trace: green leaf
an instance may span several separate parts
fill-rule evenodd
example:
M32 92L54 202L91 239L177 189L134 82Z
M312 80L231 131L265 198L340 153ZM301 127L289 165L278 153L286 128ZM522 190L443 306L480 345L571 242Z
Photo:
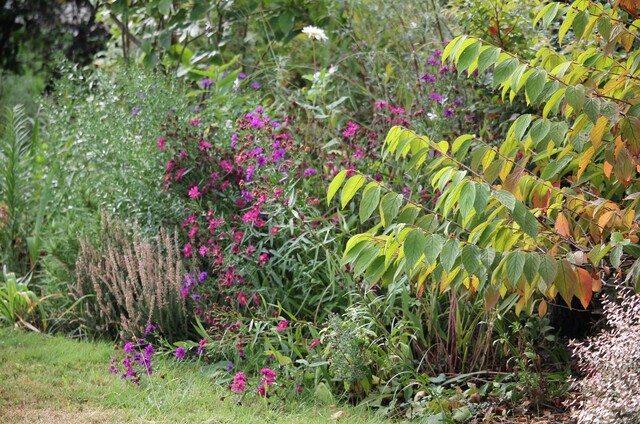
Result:
M348 180L343 188L341 195L341 205L343 210L360 188L365 183L365 177L361 175L354 175Z
M420 208L412 204L407 204L402 210L399 214L398 219L397 218L398 223L403 223L414 224L417 217L420 211Z
M403 249L406 261L407 269L409 273L413 269L415 265L422 257L427 247L427 239L422 230L414 230L408 234L403 244Z
M367 247L363 249L355 262L354 270L354 274L356 277L360 275L367 270L374 260L378 257L380 253L380 249L375 245L367 244Z
M518 117L515 121L513 125L513 129L515 137L518 141L522 141L525 133L531 121L532 117L529 113Z
M572 303L572 299L574 295L576 286L578 283L578 278L576 273L568 261L564 260L561 260L554 282L556 288L566 304L570 307Z
M593 123L595 124L600 114L600 103L598 99L594 98L589 98L584 105L584 112Z
M493 81L494 87L498 86L508 79L516 69L519 63L515 58L509 58L497 64L494 69Z
M491 46L484 46L478 58L478 72L481 73L497 62L501 51L499 48Z
M328 188L327 199L327 204L329 205L332 199L335 195L342 184L347 174L348 170L344 170L339 172L330 184Z
M575 36L576 40L580 40L582 37L589 22L589 17L588 12L580 11L574 19L572 26Z
M543 27L548 28L551 22L555 17L558 11L559 6L559 2L552 2L549 8L543 16Z
M538 274L540 263L540 256L535 253L527 253L526 256L526 260L525 265L523 269L523 272L526 278L529 283L533 283L535 279Z
M541 277L545 282L549 284L553 282L555 278L557 271L558 266L556 260L548 254L541 254L539 257L540 261L539 266L539 272Z
M581 110L586 101L585 89L582 84L578 84L574 86L568 86L565 92L565 98L567 102L573 109L576 113L580 113Z
M365 188L363 192L359 210L359 215L361 223L369 219L378 206L380 198L380 194L381 188L377 182L370 182Z
M552 178L555 180L560 177L563 170L573 159L572 157L567 155L557 161L553 161L546 166L541 172L540 179L545 180L551 180Z
M443 51L442 56L442 62L446 61L449 56L455 56L458 50L467 37L462 35L455 38L447 45Z
M461 252L461 261L465 269L469 275L474 274L478 269L480 265L480 261L479 259L481 254L479 246L474 245L471 244L464 246Z
M422 252L425 254L425 264L429 265L433 264L440 254L443 248L445 240L441 235L435 234L431 234L426 236L426 244Z
M621 261L621 257L623 252L623 245L616 245L616 246L612 248L609 256L610 260L612 266L617 269L620 268Z
M551 122L546 119L537 119L533 124L530 129L529 134L535 146L545 138L549 132L551 126Z
M472 182L465 182L462 186L458 202L460 212L463 218L467 217L470 214L474 204L476 195L475 184Z
M515 288L519 279L522 276L524 267L526 262L526 255L522 252L516 251L512 251L506 256L506 260L505 264L504 269L507 279L511 285L511 286Z
M440 253L440 260L443 267L448 273L452 270L459 253L459 246L460 242L456 239L448 239L444 244Z
M457 62L457 68L460 73L469 68L470 65L475 61L479 54L481 45L480 41L475 41L464 49L458 57Z
M170 14L171 10L172 1L170 0L159 0L158 5L158 9L159 13L165 16Z
M531 103L535 103L535 102L543 90L547 79L547 72L544 70L537 70L528 78L525 84L525 91Z
M513 211L516 203L516 199L513 194L507 191L503 190L497 190L493 192L493 197L506 207L509 211Z
M287 34L293 29L295 17L290 11L286 11L279 16L278 21L278 25L283 34Z
M512 216L515 221L525 233L535 239L538 235L538 222L534 215L530 212L522 202L516 199L516 203L512 212Z
M381 200L379 209L380 211L381 221L384 228L388 227L396 217L402 204L403 200L403 196L399 194L393 193L387 193Z
M487 207L489 198L491 193L489 185L485 183L480 183L474 182L474 185L476 185L476 192L474 206L477 215L480 216L485 212Z

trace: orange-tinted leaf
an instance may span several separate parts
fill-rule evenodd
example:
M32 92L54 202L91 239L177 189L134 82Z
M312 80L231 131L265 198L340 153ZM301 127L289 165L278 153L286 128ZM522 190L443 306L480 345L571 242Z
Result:
M614 171L615 175L620 182L627 188L631 179L635 173L635 166L629 152L626 148L622 148L620 152L614 165Z
M592 278L592 291L596 293L600 291L602 288L602 280L596 274L596 276Z
M608 178L610 178L613 168L613 164L612 166L608 161L605 161L603 165L603 167L604 175Z
M494 308L498 301L500 297L500 292L499 287L489 285L485 291L484 296L484 306L486 312Z
M546 187L542 189L544 194L540 194L540 190L536 189L533 191L532 198L532 202L535 207L544 211L549 207L551 195L551 190Z
M579 179L587 167L591 162L591 160L595 152L595 147L591 146L584 152L582 154L579 159L579 166L577 174L577 178Z
M637 10L640 5L640 1L636 0L616 0L614 4L614 10L619 7L626 12L632 16L636 19L639 18Z
M538 308L538 314L540 318L542 318L546 315L548 307L547 302L544 300L542 300L539 305Z
M557 232L562 235L566 237L570 237L571 235L569 223L564 213L560 212L557 217L555 223L555 227Z
M575 295L580 301L583 307L587 309L592 297L593 292L592 289L592 284L593 284L591 276L588 271L583 268L577 268L578 279L578 283L575 290Z
M616 212L617 211L608 211L604 213L598 218L598 225L600 228L600 230L601 234L604 229L605 229L607 225L611 220Z
M634 38L633 34L625 32L620 37L620 41L623 46L627 52L629 52L633 46Z

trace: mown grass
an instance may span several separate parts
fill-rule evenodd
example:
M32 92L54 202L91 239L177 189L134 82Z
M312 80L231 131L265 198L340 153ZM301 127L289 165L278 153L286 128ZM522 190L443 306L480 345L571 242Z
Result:
M137 387L109 373L109 360L113 353L113 346L104 342L86 342L39 334L0 330L0 422L84 423L119 422L206 423L303 423L307 424L331 422L331 415L342 409L349 415L340 419L341 423L358 423L381 422L373 414L349 408L334 408L309 401L283 405L269 404L258 399L237 404L237 397L202 374L197 364L177 364L166 358L155 361L156 376Z

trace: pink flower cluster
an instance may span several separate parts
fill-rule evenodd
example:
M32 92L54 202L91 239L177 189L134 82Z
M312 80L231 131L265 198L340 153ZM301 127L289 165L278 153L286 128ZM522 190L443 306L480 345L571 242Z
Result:
M235 374L233 383L231 385L231 390L236 393L243 393L246 387L246 383L247 377L243 372L239 372Z

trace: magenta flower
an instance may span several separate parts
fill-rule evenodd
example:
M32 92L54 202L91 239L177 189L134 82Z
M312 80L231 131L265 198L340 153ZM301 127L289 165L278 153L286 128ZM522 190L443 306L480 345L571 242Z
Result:
M202 338L199 342L199 346L197 350L198 355L200 355L204 353L205 345L207 341L207 339L206 338Z
M440 95L436 93L431 93L429 97L434 100L438 102L442 102L443 101L443 97Z
M193 199L197 198L197 197L201 196L202 193L199 190L198 185L194 186L189 190L189 197Z
M192 253L192 248L191 244L187 243L183 248L183 253L186 258L191 257Z
M183 348L185 347L179 346L175 351L175 356L179 359L183 359L186 355L186 350Z
M351 137L355 135L356 131L360 128L360 125L351 121L347 122L347 128L342 132L343 136L347 137Z
M289 322L287 320L283 320L282 322L281 320L276 329L278 332L282 332L286 330L287 327Z
M237 299L238 299L238 303L243 306L246 306L248 302L248 298L246 294L244 292L240 292L242 293L239 293Z
M266 390L265 386L261 385L262 386L259 386L257 390L260 397L264 397L267 396Z
M243 373L241 372L237 372L234 377L234 381L231 386L231 390L236 393L241 393L245 391L246 385L247 376Z
M163 137L158 137L157 142L158 149L159 151L163 151L165 148L165 138Z
M276 373L269 368L262 368L259 373L263 376L261 381L264 385L268 386L272 386L275 382L276 377Z
M308 350L312 350L314 348L318 345L320 341L319 338L317 338L308 346Z

